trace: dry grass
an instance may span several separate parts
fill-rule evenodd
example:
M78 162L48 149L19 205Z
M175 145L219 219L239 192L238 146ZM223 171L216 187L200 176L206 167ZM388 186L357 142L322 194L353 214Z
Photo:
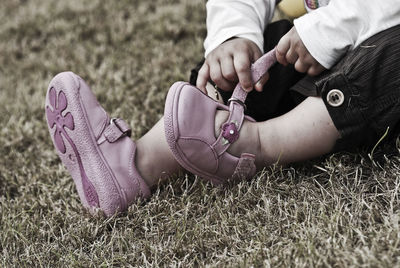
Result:
M149 202L132 206L127 214L109 219L92 218L83 211L72 181L56 155L47 132L44 114L44 97L48 82L59 71L72 70L85 78L107 110L126 119L134 128L134 136L138 137L147 131L162 115L166 91L175 80L187 80L190 68L201 58L205 15L204 2L199 0L109 1L2 0L0 11L0 267L63 266L91 267L108 266L258 266L333 266L338 267L361 266L377 266L392 267L400 264L399 191L400 181L400 163L397 156L384 161L384 168L375 165L362 154L341 153L283 169L270 167L250 182L243 182L225 189L214 188L192 176L183 176L159 187Z

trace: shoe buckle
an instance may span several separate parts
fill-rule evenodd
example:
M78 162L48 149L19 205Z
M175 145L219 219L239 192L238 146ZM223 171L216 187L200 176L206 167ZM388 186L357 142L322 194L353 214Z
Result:
M245 109L243 110L247 110L247 107L245 103L237 98L233 97L229 99L228 100L227 102L228 106L232 103L230 102L235 102L242 106Z
M125 121L119 118L113 118L110 120L110 124L114 124L120 131L122 134L127 136L130 137L132 132L131 129Z

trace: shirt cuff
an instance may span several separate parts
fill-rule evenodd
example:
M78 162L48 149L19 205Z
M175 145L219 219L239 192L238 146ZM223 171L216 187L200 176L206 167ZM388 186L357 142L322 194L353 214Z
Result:
M317 62L323 66L324 68L329 69L335 64L338 58L338 53L334 53L335 49L329 44L334 42L330 37L327 41L326 36L323 31L326 26L323 26L321 22L314 16L315 12L312 12L294 20L294 25L298 34L304 45Z

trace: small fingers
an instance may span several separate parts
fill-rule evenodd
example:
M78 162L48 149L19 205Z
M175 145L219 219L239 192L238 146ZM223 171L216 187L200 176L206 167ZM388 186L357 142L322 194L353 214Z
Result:
M287 52L285 57L287 62L291 64L295 64L298 59L299 59L299 55L298 54L295 50L291 48L288 52Z
M277 61L281 64L285 66L289 64L288 63L286 59L286 52L285 54L281 53L277 48L276 50L276 55Z
M238 80L238 77L235 71L235 68L233 62L233 58L231 57L226 57L221 63L221 68L223 77L227 80L234 83L236 82L237 84Z
M221 89L225 91L228 91L232 89L232 86L230 81L226 80L223 76L220 64L219 62L210 65L210 76L212 81Z
M295 64L294 66L297 71L302 73L306 73L311 76L315 76L318 75L326 69L321 65L318 63L314 62L312 63L298 59Z
M305 62L300 59L299 59L295 62L294 66L296 70L297 71L302 73L306 73L309 69L311 66L312 65Z
M277 61L281 64L286 66L288 63L286 59L286 55L290 47L290 43L289 39L285 34L280 40L277 46L276 47L276 53Z
M319 64L313 65L309 68L307 72L309 76L314 76L318 75L324 71L325 69L322 65L318 63Z
M197 76L196 85L200 90L207 94L206 86L207 82L210 78L209 71L209 67L206 61L204 63L200 69Z
M248 92L252 90L253 88L253 83L251 75L251 71L250 67L251 63L249 57L244 54L238 54L234 59L234 65L236 72L238 76L239 82L244 90L248 91Z
M259 48L255 45L254 49L252 51L252 62L254 63L256 61L263 55Z
M263 87L265 84L269 79L269 73L267 73L269 72L265 73L257 83L256 83L254 87L255 87L256 91L261 92L263 89Z

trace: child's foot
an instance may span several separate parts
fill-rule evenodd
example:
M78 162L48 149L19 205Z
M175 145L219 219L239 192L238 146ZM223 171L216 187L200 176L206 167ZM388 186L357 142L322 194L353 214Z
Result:
M166 102L164 116L164 121L166 138L171 150L179 164L187 170L201 177L210 181L214 184L222 184L231 178L240 179L253 176L256 172L255 159L255 155L246 149L240 152L246 152L236 156L227 152L229 147L238 140L240 131L244 120L243 112L236 111L232 113L227 123L223 123L222 133L216 137L215 132L216 125L220 125L220 121L225 119L226 114L218 113L219 110L228 111L228 107L215 101L193 86L187 83L181 82L177 82L169 90ZM241 104L234 104L236 109L242 109Z
M236 87L229 102L229 107L222 104L207 96L198 89L188 83L177 82L170 89L167 97L164 114L165 132L167 141L176 159L181 166L193 173L216 184L224 183L230 179L240 179L252 177L256 171L256 154L260 148L257 127L246 127L250 124L244 120L254 121L251 117L244 117L245 101L247 92L242 89L240 85ZM276 62L275 49L258 59L252 67L252 77L254 82L259 81L268 70ZM252 139L247 142L237 142L242 134ZM220 132L215 130L224 120ZM229 111L229 115L220 112L218 110Z
M92 213L101 209L108 217L118 211L125 211L129 205L140 197L145 198L150 195L150 189L137 170L135 164L136 144L129 138L130 128L122 119L111 119L99 104L87 84L78 76L70 72L57 74L50 83L46 98L46 115L50 134L59 156L73 178L80 198L83 204Z

